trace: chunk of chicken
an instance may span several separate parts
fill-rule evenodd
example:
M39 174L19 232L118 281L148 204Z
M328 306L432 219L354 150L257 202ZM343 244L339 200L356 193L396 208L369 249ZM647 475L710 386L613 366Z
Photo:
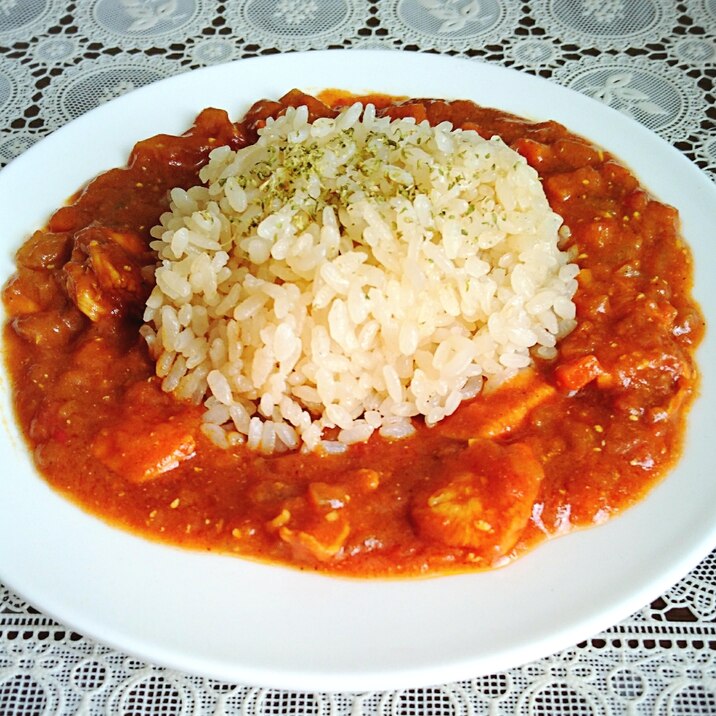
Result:
M63 232L56 233L48 231L36 231L20 248L15 255L18 266L36 270L53 270L62 266L69 258L71 251L71 236Z
M489 564L508 554L515 545L529 521L543 475L542 466L525 443L502 446L487 440L476 440L465 450L444 463L442 472L414 495L411 512L414 523L421 536L451 546L468 548Z
M49 307L56 299L61 290L54 278L49 272L20 267L16 273L11 277L2 289L2 300L9 315L14 316L26 315L40 312Z
M279 535L281 539L292 547L295 554L300 557L302 553L306 553L318 560L324 562L334 558L342 548L350 532L349 525L345 519L337 519L336 521L319 523L309 531L292 529L286 526L279 528Z
M271 531L277 531L280 538L290 546L297 559L308 560L315 559L322 562L328 561L336 557L342 549L350 532L350 525L344 512L340 509L307 509L306 502L301 499L295 499L289 501L275 518L268 523L267 528Z
M471 402L463 406L460 411L448 417L436 427L443 435L457 439L468 440L474 438L499 438L513 433L528 416L530 412L556 394L556 389L532 369L522 372L489 394L480 395Z
M294 494L280 501L276 516L266 524L267 530L277 533L280 539L290 546L296 559L311 562L325 562L343 558L351 530L351 502L378 489L385 474L369 468L349 469L341 474L335 482L313 481L298 495ZM269 492L274 492L277 486L273 482Z
M295 556L301 559L313 559L323 562L336 558L340 553L350 533L350 525L345 509L350 501L350 494L345 485L320 482L309 484L306 495L285 501L281 512L267 525L270 530L276 530L280 538L292 547Z
M121 232L101 226L90 226L76 233L71 258L63 268L68 296L82 312L93 321L114 313L124 313L128 308L142 306L149 290L141 269L152 261L147 253L145 244L139 236L131 232Z

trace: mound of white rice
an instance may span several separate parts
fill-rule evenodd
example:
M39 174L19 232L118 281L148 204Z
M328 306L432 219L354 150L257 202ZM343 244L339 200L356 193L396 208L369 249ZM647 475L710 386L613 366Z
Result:
M150 346L165 391L206 406L204 432L221 446L247 441L249 446L269 452L297 448L339 450L376 432L395 439L413 433L413 415L435 424L488 384L497 384L532 363L531 351L550 359L557 340L574 327L577 266L558 247L560 218L550 209L535 170L497 137L487 141L472 131L453 130L448 122L434 127L408 119L376 118L374 107L355 104L335 118L307 122L307 108L288 109L284 117L268 121L256 144L235 152L226 146L215 149L200 176L205 185L171 192L171 207L151 233L159 259L155 288L147 302L142 331ZM325 440L327 428L337 428L337 440Z

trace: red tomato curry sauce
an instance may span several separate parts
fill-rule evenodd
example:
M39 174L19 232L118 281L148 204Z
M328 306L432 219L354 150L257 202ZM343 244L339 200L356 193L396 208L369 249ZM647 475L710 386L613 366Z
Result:
M651 198L621 163L553 121L534 123L465 101L371 99L387 114L477 130L483 136L499 135L538 171L552 207L572 232L564 248L571 248L581 269L576 297L578 327L560 343L556 360L541 362L489 396L479 396L433 428L418 424L415 436L393 442L376 436L340 455L294 453L266 456L241 447L216 448L200 431L202 408L180 403L162 391L144 340L139 336L144 301L151 289L155 259L148 247L149 230L168 207L168 189L194 185L212 147L227 143L236 149L255 141L257 128L290 105L307 104L312 118L334 115L334 107L354 99L334 90L324 94L327 103L294 90L278 101L260 101L236 124L221 110L204 109L188 132L179 137L160 135L136 144L127 166L100 175L59 211L17 251L17 271L4 287L6 363L11 376L17 416L40 472L54 488L106 521L148 537L192 548L232 553L314 570L362 577L434 573L484 568L501 564L549 536L602 521L640 499L678 459L687 411L698 383L693 354L703 332L703 318L690 296L692 273L690 252L679 237L677 211Z

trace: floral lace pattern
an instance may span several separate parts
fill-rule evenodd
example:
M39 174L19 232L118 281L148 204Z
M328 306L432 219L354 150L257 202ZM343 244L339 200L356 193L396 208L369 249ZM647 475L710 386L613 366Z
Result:
M55 12L51 0L0 0L0 42L11 41L15 37L29 37L35 33L47 30L50 26L49 21Z
M261 0L239 0L227 4L227 19L233 26L242 28L242 33L250 43L285 50L302 50L322 48L330 46L345 46L369 13L367 0L278 0L272 3Z
M552 79L627 114L670 141L712 177L716 179L716 0L534 0L529 3L487 0L0 0L0 162L6 163L53 130L90 109L136 87L191 69L271 52L342 47L444 52L499 64ZM534 663L468 681L422 689L360 694L331 694L282 691L220 682L149 665L76 634L42 614L0 584L0 715L19 716L41 714L224 715L294 714L322 716L402 715L466 716L470 714L546 716L605 716L609 714L690 715L716 713L716 552L654 603L586 642Z
M635 3L628 0L539 0L533 4L532 10L538 22L550 28L564 40L582 46L588 46L587 43L596 44L601 49L616 49L641 45L662 39L670 35L676 19L675 3L665 3L658 0L641 0Z
M161 43L172 42L174 38L181 38L194 36L201 31L207 11L204 7L203 0L97 0L97 2L78 3L75 17L80 31L88 37L101 38L106 44L118 44L123 47L129 37L135 47L149 48Z
M593 58L584 58L557 69L553 76L558 82L600 101L639 121L655 132L671 142L676 142L687 136L700 135L701 129L700 124L707 111L706 99L693 78L673 67L617 54Z
M516 23L518 4L493 0L400 0L396 3L380 3L380 19L392 35L405 41L419 45L421 49L462 50L475 45L479 46L493 42L499 42Z
M44 97L55 105L58 115L58 125L63 124L91 109L139 87L162 79L170 74L165 63L150 58L127 55L116 55L110 65L102 58L87 61L80 67L73 67L66 70L63 84L50 84Z

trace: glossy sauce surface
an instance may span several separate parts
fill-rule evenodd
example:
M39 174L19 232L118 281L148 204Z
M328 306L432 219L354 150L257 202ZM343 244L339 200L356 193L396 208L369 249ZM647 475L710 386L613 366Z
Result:
M576 329L559 344L559 355L489 396L479 396L432 429L418 423L415 437L392 442L376 437L339 455L293 453L266 457L239 446L226 451L215 447L200 432L201 408L178 403L163 392L139 330L143 303L151 287L154 259L148 248L149 230L168 205L167 190L175 186L190 187L212 147L228 143L235 149L253 142L262 123L289 105L308 104L312 117L333 115L334 107L354 100L339 91L325 92L321 101L294 91L278 101L259 101L241 122L233 123L221 110L204 110L186 136L158 136L137 144L127 166L97 177L17 252L18 270L2 291L9 319L5 329L6 361L12 378L17 415L39 469L50 484L89 511L136 533L187 547L228 552L306 568L356 576L408 575L483 568L500 564L551 535L600 522L640 499L678 458L688 408L699 381L692 355L703 333L703 318L690 296L692 258L679 237L677 212L650 197L619 162L554 122L533 123L465 101L397 100L381 96L367 97L389 115L445 122L489 136L498 134L537 168L551 205L572 232L566 243L580 267Z

